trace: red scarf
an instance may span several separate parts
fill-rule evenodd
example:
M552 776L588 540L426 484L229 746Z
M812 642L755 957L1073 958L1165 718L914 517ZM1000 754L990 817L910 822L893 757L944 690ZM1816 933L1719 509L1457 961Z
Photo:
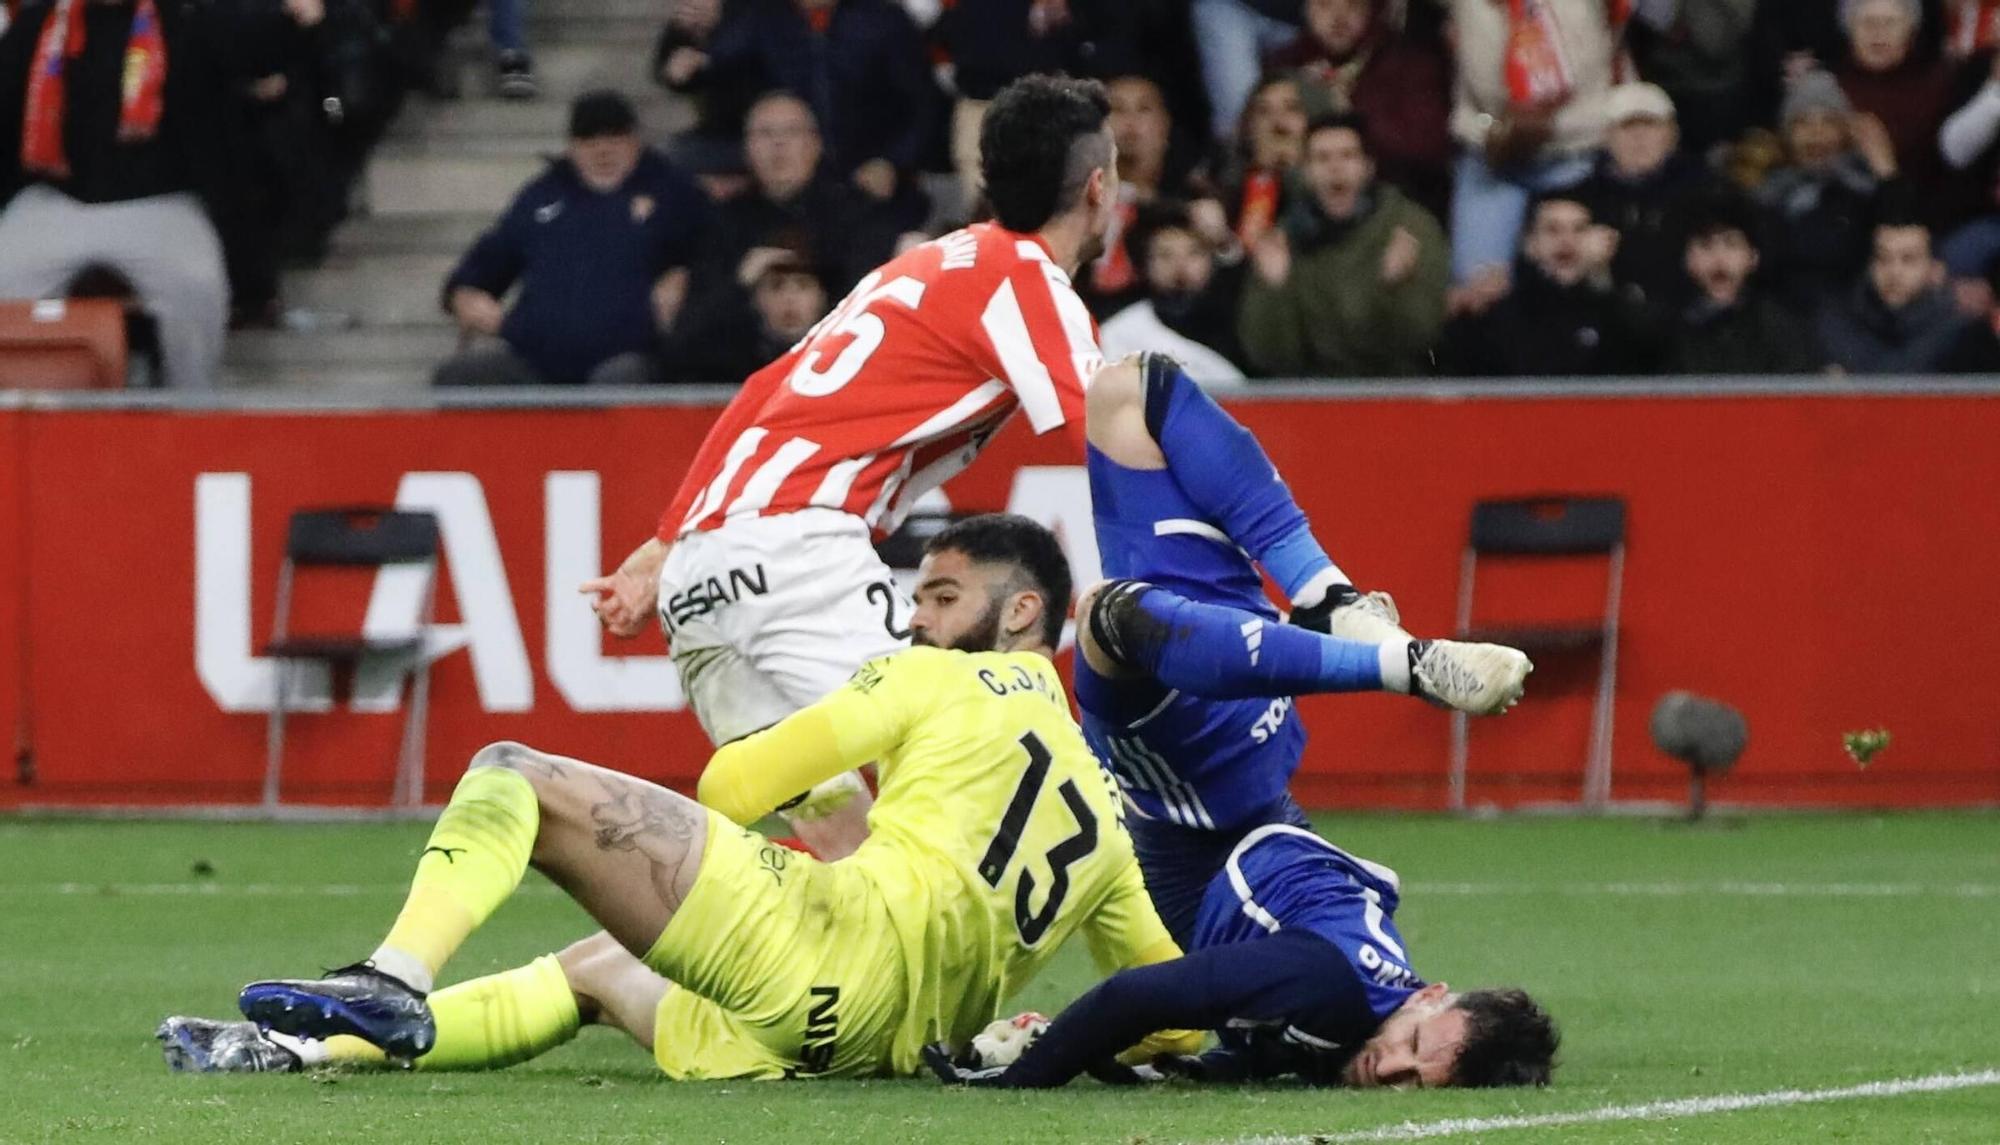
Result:
M1281 196L1281 185L1277 174L1262 170L1252 170L1244 180L1237 232L1239 242L1247 249L1255 246L1264 233L1275 223Z
M85 46L85 0L57 0L40 33L30 67L20 159L25 170L60 179L71 174L63 140L66 108L66 74L69 63L80 56ZM122 143L148 140L156 136L163 111L163 93L167 66L165 42L154 0L137 0L123 60L118 138Z
M1511 103L1518 107L1553 107L1566 102L1573 92L1574 75L1563 49L1560 26L1552 7L1554 0L1507 0L1509 26L1505 56L1505 78ZM1604 0L1606 22L1615 36L1630 16L1631 0Z
M1971 0L1958 7L1953 17L1949 44L1953 52L1961 56L1969 56L2000 45L2000 0Z

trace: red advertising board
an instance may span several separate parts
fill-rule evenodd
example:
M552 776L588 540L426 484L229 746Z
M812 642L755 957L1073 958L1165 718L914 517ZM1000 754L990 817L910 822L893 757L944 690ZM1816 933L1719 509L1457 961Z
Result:
M573 586L644 539L716 410L712 407L627 406L346 412L50 408L0 414L0 735L29 749L23 783L10 769L0 805L251 803L260 791L271 668L255 654L269 634L286 518L302 505L398 502L438 512L446 541L438 620L463 646L435 664L428 740L428 796L441 799L474 749L509 738L686 786L700 772L709 746L679 700L658 632L628 642L599 637ZM1242 400L1232 408L1265 442L1336 558L1366 586L1391 589L1415 632L1450 630L1469 506L1480 498L1560 492L1620 494L1631 507L1612 790L1619 800L1678 798L1686 775L1650 747L1645 720L1662 692L1685 687L1738 704L1751 722L1751 749L1716 797L1767 804L1916 805L2000 802L2000 722L1981 686L2000 674L2000 628L1988 603L2000 536L2000 400L1977 393L1387 398ZM1442 807L1446 794L1448 726L1444 714L1399 697L1309 699L1298 708L1314 735L1298 792L1319 806ZM1472 729L1471 799L1506 805L1577 797L1596 665L1587 657L1544 659L1520 709ZM291 719L286 756L287 801L380 804L388 797L402 714L341 701ZM1015 427L947 491L956 508L1014 508L1058 522L1087 566L1087 494L1074 461ZM1603 602L1602 566L1576 561L1548 569L1497 565L1480 574L1482 620L1589 616ZM1886 726L1894 743L1866 770L1842 753L1841 732Z

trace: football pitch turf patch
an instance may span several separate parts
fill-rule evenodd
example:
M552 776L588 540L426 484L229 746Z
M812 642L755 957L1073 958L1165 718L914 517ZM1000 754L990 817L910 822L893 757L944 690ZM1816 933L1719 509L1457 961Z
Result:
M308 973L364 955L390 921L426 829L419 825L276 825L0 821L0 1141L821 1141L868 1142L1452 1140L1514 1142L2000 1142L2000 815L1767 817L1697 829L1631 820L1501 820L1353 817L1320 821L1337 843L1400 870L1407 890L1398 918L1418 973L1462 987L1518 983L1538 994L1565 1028L1557 1085L1544 1092L1325 1092L1282 1086L1124 1091L1088 1084L1037 1094L949 1091L925 1081L670 1084L618 1034L596 1030L532 1064L496 1074L336 1074L223 1078L168 1075L149 1035L169 1012L229 1016L237 987L258 975ZM447 970L451 980L514 966L593 929L586 917L534 875ZM1021 1007L1054 1010L1091 980L1079 950L1020 998Z

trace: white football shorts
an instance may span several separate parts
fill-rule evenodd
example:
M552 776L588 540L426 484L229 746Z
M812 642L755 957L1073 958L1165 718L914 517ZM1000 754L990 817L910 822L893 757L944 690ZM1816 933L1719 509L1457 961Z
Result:
M715 530L684 535L675 544L660 572L659 611L685 692L708 737L718 746L765 728L835 690L865 661L907 647L912 605L874 549L868 527L860 518L836 510L809 509L775 516L734 518Z

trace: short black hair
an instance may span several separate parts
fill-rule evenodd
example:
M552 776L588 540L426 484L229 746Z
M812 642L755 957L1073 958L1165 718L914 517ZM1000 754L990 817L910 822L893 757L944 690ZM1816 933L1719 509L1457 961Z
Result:
M1015 80L1000 91L986 110L980 132L981 169L985 194L1000 225L1015 232L1033 232L1076 203L1092 170L1109 165L1110 153L1104 130L1110 109L1106 88L1095 80L1036 74Z
M1524 216L1523 231L1531 230L1538 223L1542 209L1550 205L1560 203L1570 203L1582 208L1594 224L1601 220L1598 207L1581 185L1569 185L1536 194L1532 197Z
M1682 232L1686 244L1731 232L1740 232L1753 248L1761 249L1759 218L1755 207L1742 195L1731 190L1720 190L1694 197L1684 209Z
M1561 1035L1551 1017L1524 991L1514 988L1472 991L1460 996L1453 1006L1467 1013L1467 1031L1452 1073L1451 1085L1463 1087L1542 1086L1549 1084Z
M1050 649L1058 646L1071 599L1073 583L1067 560L1057 537L1050 529L1022 515L995 513L960 519L933 536L924 547L926 555L944 551L955 551L977 562L1010 566L1018 576L1014 591L1033 590L1043 597L1042 638Z
M569 138L577 140L632 134L637 130L637 115L632 103L620 92L610 89L596 89L579 94L570 107Z
M1162 232L1174 230L1185 231L1202 238L1194 224L1190 205L1180 200L1162 198L1138 207L1126 238L1126 248L1133 264L1141 269L1141 274L1150 254L1153 242ZM1204 248L1209 244L1203 238Z
M1373 154L1368 142L1366 120L1356 112L1350 111L1328 111L1317 114L1308 121L1303 138L1308 142L1320 132L1332 130L1346 130L1354 132L1361 145L1363 152L1372 158Z

